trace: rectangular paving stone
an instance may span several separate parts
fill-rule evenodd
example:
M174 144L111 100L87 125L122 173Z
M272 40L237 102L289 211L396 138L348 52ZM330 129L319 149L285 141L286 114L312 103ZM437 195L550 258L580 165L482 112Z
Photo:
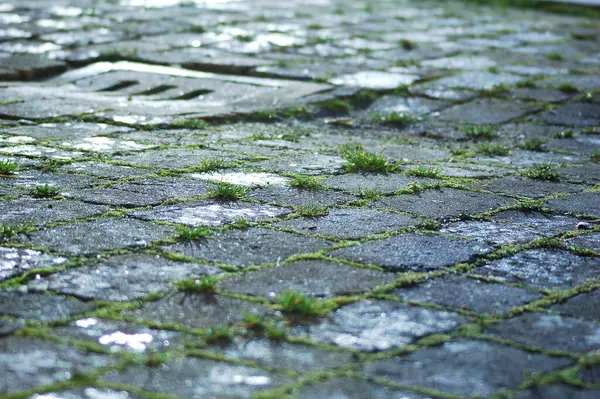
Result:
M371 300L363 300L339 308L328 318L313 324L298 326L293 332L298 335L306 336L310 339L319 343L332 344L345 348L368 352L382 351L394 348L400 348L413 343L424 336L449 332L456 328L461 324L469 321L467 317L454 313L418 307L395 301Z
M504 313L516 306L520 306L541 298L541 294L528 291L520 288L499 284L488 283L480 280L451 275L444 277L425 281L414 287L405 287L395 290L393 294L410 301L437 304L451 308L468 310L481 313Z
M21 239L38 247L73 255L87 255L110 250L140 247L144 247L155 241L175 236L174 228L134 219L122 218L106 218L87 222L75 223L29 233Z
M597 277L600 270L600 259L593 257L585 257L576 255L564 250L546 249L532 249L520 252L516 254L487 264L481 268L475 269L474 273L503 280L509 283L516 283L529 285L536 288L547 289L569 289Z
M372 241L357 245L336 250L330 253L330 256L352 260L357 262L376 265L390 271L405 271L410 270L423 272L437 269L441 267L449 267L458 263L471 262L492 251L491 247L483 243L451 237L430 234L408 233L381 240Z
M580 193L548 200L545 203L551 210L569 214L576 214L591 215L597 218L600 217L600 208L598 205L600 202L600 193L594 192L587 192L585 193Z
M417 182L425 184L432 181L429 179L419 179L396 174L381 175L377 174L346 174L328 177L322 181L327 188L359 193L368 190L373 190L385 194L389 194L405 188L411 183Z
M220 159L224 161L229 161L247 159L247 156L211 150L201 149L177 148L167 148L169 149L151 150L132 155L121 155L113 157L114 160L130 163L132 164L163 169L178 169L201 166L203 161L207 161L215 159Z
M600 104L575 102L564 104L553 110L545 112L539 116L539 120L548 124L575 126L595 126L600 125Z
M281 207L242 202L241 201L231 202L205 201L201 202L189 202L181 204L163 206L148 210L137 211L131 214L133 217L145 220L162 221L173 223L183 224L191 226L218 226L230 223L240 218L244 218L249 221L255 221L274 218L290 214L291 210Z
M504 85L511 86L525 79L521 76L503 73L495 74L490 72L476 71L471 71L440 79L432 82L432 85L454 88L459 88L475 90L489 90L499 85Z
M99 215L109 210L109 208L101 205L92 205L70 200L56 200L23 198L13 200L0 201L0 223L9 224L30 224L38 226L42 226L51 223L60 222L78 219L83 219Z
M492 180L487 180L473 184L472 187L478 188L501 194L513 194L536 198L541 198L556 193L577 193L589 188L589 186L564 183L559 183L541 180L529 179L519 179L508 177Z
M396 231L409 226L419 224L419 219L403 215L373 210L353 209L335 209L330 211L327 215L321 217L293 219L274 224L274 227L290 228L304 233L325 235L343 239L355 239L389 231Z
M69 260L63 257L49 255L38 251L25 248L3 247L0 246L0 282L13 277L18 276L34 269L39 269L55 267L64 264Z
M320 399L325 398L362 399L366 398L373 399L434 399L435 397L430 395L382 386L366 380L355 380L343 377L339 377L334 379L312 385L308 387L300 389L297 395L298 399Z
M440 119L450 121L463 122L471 124L496 124L508 122L526 115L540 110L540 107L514 101L510 102L494 99L485 99L481 100L475 100L471 102L454 106L441 111L440 115Z
M533 226L514 225L495 222L479 221L467 221L465 222L458 222L450 224L440 229L440 232L450 234L467 237L475 240L493 245L498 245L520 243L525 243L546 236L552 236L553 232L544 232L536 230Z
M116 361L102 354L83 352L65 344L22 337L9 337L0 339L0 394L11 394L19 391L28 390L38 386L45 386L68 380L72 377L74 369L83 373L113 364Z
M555 350L559 350L580 353L594 352L600 348L600 327L597 323L555 315L539 313L527 313L491 326L485 329L484 333L515 341L522 344Z
M345 295L354 295L369 291L378 286L391 283L397 278L394 274L381 272L376 270L351 267L340 263L336 263L319 260L303 260L289 263L273 268L266 268L225 279L218 285L221 289L249 295L271 298L275 296L284 294L287 290L301 292L314 297L331 297Z
M318 206L326 206L343 205L356 199L356 197L349 194L331 191L321 190L312 190L300 189L289 187L269 187L265 188L259 188L248 195L249 198L270 203L282 204L294 206L307 206L311 205Z
M593 399L600 396L600 390L596 389L585 389L564 385L545 385L543 386L537 386L528 390L518 393L515 397L515 399L531 399L535 398L560 399L568 398L573 399Z
M205 276L218 274L221 270L211 266L171 261L155 256L142 254L117 255L95 265L69 269L30 282L28 286L33 291L52 291L74 296L88 300L128 301L142 298L150 294L163 291L169 288L169 281L181 279L191 276Z
M129 385L156 393L173 394L182 397L213 397L246 399L263 390L275 388L289 382L289 378L273 374L261 369L231 364L209 359L187 357L185 358L177 358L161 365L157 368L150 368L139 366L130 367L124 370L107 374L100 379L104 382Z
M39 125L21 126L9 129L3 129L3 132L15 135L21 135L31 137L38 139L44 139L57 140L90 138L90 137L111 135L115 133L122 133L132 130L126 127L120 127L97 123L44 123Z
M67 298L58 296L29 294L18 291L0 291L0 315L6 315L19 318L46 321L55 321L67 319L75 315L89 312L95 309L93 305Z
M550 236L555 235L576 229L580 219L567 216L557 215L531 211L510 210L497 213L491 217L491 220L509 224L526 232L530 231L531 229L535 230L537 234L544 236Z
M164 251L177 253L194 258L211 262L231 265L239 268L266 263L278 263L293 255L305 253L311 253L328 247L333 244L324 239L308 237L290 233L261 228L225 231L203 240L180 243L162 248Z
M586 249L600 253L600 233L594 233L596 234L582 235L578 236L574 238L567 240L568 244L573 247L576 248Z
M26 171L18 172L14 175L10 177L4 177L0 176L0 184L2 185L24 187L22 188L32 189L46 185L57 188L61 194L65 191L83 189L102 184L104 181L91 177L60 173L50 173L28 170Z
M461 339L456 341L446 343L441 346L425 348L405 356L399 356L391 359L379 360L365 367L367 374L407 385L421 386L460 396L470 396L488 397L501 390L514 389L521 385L525 379L523 371L542 373L548 373L572 365L573 361L569 358L553 357L538 353L530 353L511 347L484 341L469 341Z
M404 212L410 212L419 215L435 218L453 218L465 215L475 215L512 204L516 203L516 200L510 198L492 194L488 194L450 188L443 188L439 189L430 189L416 195L401 195L382 199L372 204L378 208L391 209Z
M551 306L549 310L569 316L574 317L580 317L589 319L600 320L600 290L595 290L593 291L579 294L569 299L565 302Z

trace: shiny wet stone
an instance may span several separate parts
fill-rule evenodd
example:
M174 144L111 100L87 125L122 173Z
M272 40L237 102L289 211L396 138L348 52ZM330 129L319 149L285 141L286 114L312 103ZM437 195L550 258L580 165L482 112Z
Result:
M420 223L418 219L404 215L372 210L346 209L336 209L330 211L327 215L320 217L294 219L276 223L274 227L293 229L304 233L324 235L344 239L356 239L380 233L384 233L388 231L397 231L412 225Z
M373 190L383 194L393 193L398 190L402 190L408 185L414 182L419 182L426 183L432 181L429 179L420 179L408 177L401 175L391 174L387 175L369 174L346 174L342 175L332 176L323 180L323 184L327 187L332 189L345 191L359 193L369 190Z
M219 274L220 270L212 266L170 261L157 256L138 254L114 256L93 266L87 266L65 270L28 283L31 290L44 291L48 290L74 296L85 299L119 301L127 301L142 298L153 293L164 291L170 286L168 282L192 276L196 277Z
M543 354L526 352L515 348L485 341L468 341L460 338L460 340L446 343L441 346L426 348L405 356L399 356L391 359L379 360L365 367L366 374L399 382L403 384L421 386L461 396L490 396L500 390L517 388L525 381L523 370L539 373L550 372L572 365L574 361L568 358L552 357Z
M453 218L465 215L477 215L488 211L515 203L514 199L497 195L474 192L449 188L442 188L440 189L430 189L418 194L404 195L381 199L373 204L377 208L391 209L397 211L410 212L419 215L435 218Z
M488 72L472 71L474 72L467 72L453 76L444 78L433 82L433 85L454 88L459 88L475 90L489 90L499 85L513 85L525 79L517 75L505 74L495 74Z
M113 364L114 360L104 355L80 351L67 345L50 341L36 340L23 337L0 338L0 393L8 394L33 388L37 386L46 385L68 380L73 377L74 369L83 373Z
M266 263L278 263L293 255L316 252L332 245L329 241L319 238L306 237L291 233L278 231L262 228L254 228L250 229L225 231L203 240L181 243L161 248L167 252L173 252L190 257L220 264L227 264L239 268Z
M148 210L139 211L132 213L132 216L144 220L163 221L188 225L193 226L218 226L233 222L237 219L243 218L249 221L255 221L274 218L290 214L291 210L285 208L272 206L241 202L228 202L207 201L203 202L197 202L185 203L178 205L168 205Z
M600 346L600 328L595 322L569 318L562 316L539 313L527 313L491 326L485 329L482 333L492 335L518 342L522 344L550 349L581 353L585 353L598 350Z
M341 157L328 155L311 154L292 157L286 157L263 161L255 162L248 165L266 170L275 172L296 173L310 175L330 174L339 173L343 170L342 165L344 161Z
M101 381L131 385L152 392L173 394L185 397L207 397L238 398L245 399L262 390L276 387L288 382L288 378L270 373L264 370L256 368L231 364L208 359L187 357L185 358L178 358L163 364L156 368L148 368L139 366L131 367L119 372L111 372L101 377Z
M44 394L36 394L27 399L141 399L142 397L125 390L104 388L86 387L88 388L76 388L66 391L57 391Z
M220 283L220 289L248 295L270 298L284 294L288 290L304 293L311 296L328 298L338 296L360 294L371 290L378 286L391 283L396 279L396 275L371 269L353 267L339 263L330 262L319 260L301 260L272 268L268 267L263 269L228 278Z
M77 219L83 219L99 215L110 210L106 206L85 204L80 202L67 200L55 200L37 199L21 198L19 199L0 202L0 223L13 224L20 224L45 225L51 223L67 221Z
M513 225L495 222L479 221L466 221L453 223L439 230L441 232L466 237L490 244L497 245L524 243L543 237L545 235L552 235L552 232L547 232L537 231L533 226Z
M99 219L90 222L74 223L27 234L23 240L41 248L54 250L63 253L74 255L82 255L98 253L110 250L140 247L145 247L155 241L176 236L174 228L134 219L120 218L107 218Z
M541 298L540 294L528 291L521 288L487 282L475 279L456 276L449 276L431 280L427 280L414 287L404 287L396 290L392 293L409 301L438 304L450 308L467 310L481 313L498 314L508 312L511 308L525 304Z
M492 277L510 283L525 284L536 288L549 289L567 289L572 288L596 277L600 269L600 263L597 258L579 256L563 250L547 249L533 249L523 251L511 256L487 264L481 268L475 269L474 273L485 276Z
M243 312L255 315L265 314L269 313L269 309L261 304L223 296L207 294L189 294L182 293L174 295L167 295L157 301L151 302L144 302L140 308L136 310L123 312L124 316L143 321L153 321L157 323L170 324L175 323L194 328L205 329L217 326L225 326L243 321Z
M455 313L411 306L401 302L377 300L362 300L353 304L344 306L335 311L330 317L316 324L298 327L294 330L294 334L305 335L316 342L332 344L345 348L368 352L381 351L396 348L400 348L413 343L420 338L428 335L449 332L463 323L468 322L468 318Z
M520 229L526 234L533 229L537 234L545 236L557 235L568 231L575 230L580 220L572 217L538 212L534 211L521 211L515 210L513 211L504 211L494 214L491 218L492 221L497 221L508 224L512 227Z
M84 123L47 123L38 125L26 126L22 126L4 130L5 133L32 137L38 139L63 140L68 139L78 139L89 138L97 136L103 136L130 131L131 129L124 127L111 126L106 124Z
M471 262L492 251L492 248L485 244L458 238L429 234L410 233L381 240L369 242L333 251L330 256L378 266L391 271L427 271L452 266L458 263Z
M49 268L59 266L64 264L69 260L63 257L54 256L34 250L23 248L0 247L0 282L10 278L18 276L32 270Z
M58 296L48 295L39 295L29 294L18 291L0 291L0 314L26 319L30 319L46 321L54 321L67 319L75 315L92 311L95 307L93 305L84 303L76 300Z

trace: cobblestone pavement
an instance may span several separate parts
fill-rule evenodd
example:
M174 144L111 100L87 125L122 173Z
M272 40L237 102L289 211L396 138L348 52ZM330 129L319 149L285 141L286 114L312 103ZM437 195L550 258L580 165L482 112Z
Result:
M600 13L594 10L570 9L574 13L552 14L545 9L485 7L479 2L388 1L82 0L4 0L0 2L0 368L0 397L33 399L246 398L355 399L493 397L582 399L600 397Z

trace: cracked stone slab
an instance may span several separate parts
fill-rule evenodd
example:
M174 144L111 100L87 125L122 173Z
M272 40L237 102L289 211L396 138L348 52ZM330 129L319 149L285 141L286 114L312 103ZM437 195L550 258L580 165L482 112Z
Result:
M449 121L464 122L472 124L497 124L506 122L540 110L540 107L513 101L509 102L495 99L479 99L467 103L453 106L440 112L440 119Z
M527 284L533 287L544 289L569 289L597 277L600 270L600 263L597 258L579 256L563 250L535 249L523 251L509 257L495 261L475 270L474 273L489 277L493 277L509 283Z
M438 304L447 307L491 314L508 312L512 307L520 306L541 298L541 294L528 291L524 289L500 284L490 283L475 279L456 276L451 276L428 280L414 287L404 287L396 290L392 293L409 301Z
M411 306L401 302L377 300L363 300L353 304L344 306L335 311L330 317L316 324L298 327L293 331L299 335L307 335L311 340L321 343L332 344L345 348L367 352L382 351L394 348L400 348L413 343L422 337L432 334L450 332L463 323L467 322L468 318L455 313Z
M479 257L492 251L491 247L485 244L457 238L430 234L408 233L381 240L368 242L353 246L336 250L330 253L330 256L344 258L358 262L376 265L390 271L404 271L408 270L423 271L435 270L441 267L448 267L458 263L471 262Z
M82 255L98 253L109 250L139 247L144 247L155 241L175 236L174 228L133 219L121 218L107 218L61 226L29 233L21 239L41 248L50 249L64 253L75 255Z
M261 228L254 228L242 230L231 230L220 233L203 240L186 242L164 247L163 250L177 253L194 258L217 263L232 265L239 268L266 263L278 263L295 254L310 253L329 247L331 243L325 239L308 237L290 233Z
M89 312L95 309L95 306L75 300L63 297L47 295L36 295L25 293L18 291L0 291L0 314L19 318L46 321L53 321L64 320L78 314Z
M144 353L149 352L154 353L172 350L183 349L183 342L185 338L193 339L175 331L161 330L138 325L123 321L106 320L95 318L83 318L71 322L67 325L52 329L51 334L68 339L88 341L98 344L114 353L125 351L136 353Z
M205 350L236 360L256 362L259 366L268 367L277 370L290 370L299 374L303 374L334 369L346 365L356 363L356 359L351 352L326 350L313 346L253 337L248 339L237 337L231 342L217 346L206 346Z
M250 221L254 221L279 217L289 214L291 210L285 208L272 206L241 202L240 201L232 202L205 201L203 202L190 202L183 204L162 206L149 210L135 211L132 216L140 219L158 221L164 221L192 226L218 226L232 222L239 218L244 218Z
M328 380L324 382L315 384L305 388L301 388L297 394L298 399L317 399L328 398L351 399L362 399L366 398L375 399L434 399L430 395L387 387L364 380L355 380L344 377L336 377L338 378Z
M573 193L580 192L590 187L589 186L564 183L559 183L547 181L531 179L520 179L509 177L479 182L472 185L472 187L478 188L501 194L513 194L536 198L544 197L556 193Z
M140 308L136 310L122 312L126 316L141 320L151 320L156 323L162 323L166 324L177 323L193 328L204 329L219 326L224 326L243 321L243 312L256 315L270 313L269 308L259 303L216 295L190 294L179 294L175 295L168 295L155 302L144 302Z
M272 374L262 369L230 364L209 359L186 357L172 360L155 369L138 366L130 367L122 371L111 372L101 377L101 381L110 383L125 384L152 392L174 394L183 397L212 397L248 399L254 394L262 390L275 388L289 382L288 378Z
M104 206L85 204L80 202L67 200L55 200L39 199L21 198L18 199L0 202L0 223L11 224L22 224L45 225L50 223L61 222L76 219L83 219L99 215L108 211L110 209Z
M517 317L506 320L485 329L483 333L518 342L522 344L550 349L581 353L596 351L600 348L600 326L594 322L540 313L527 313Z
M524 382L523 370L540 373L549 372L563 368L572 364L573 360L568 358L552 357L543 354L526 352L515 348L494 343L481 341L468 341L462 339L446 343L441 346L426 348L405 356L398 356L391 359L379 360L365 367L366 374L399 382L403 384L421 386L461 396L492 396L496 391L516 388Z
M104 355L80 351L68 345L49 341L38 340L22 337L8 337L0 340L0 394L8 394L29 389L42 385L49 385L71 379L74 370L84 373L113 364L115 361Z
M315 297L322 297L326 298L345 295L354 295L369 291L378 286L392 283L397 277L393 274L370 269L351 267L343 264L318 260L303 260L282 265L274 268L267 268L228 278L220 283L220 288L224 290L243 294L269 298L284 294L288 289L306 294Z
M43 253L39 251L24 248L0 247L0 282L5 280L22 274L31 270L49 268L59 266L64 264L69 260L63 257L55 256Z
M290 228L304 233L325 235L343 239L356 239L376 234L384 233L388 231L396 231L409 226L419 224L419 219L408 216L373 210L353 209L335 209L330 211L327 215L320 217L303 218L284 221L275 224L274 227Z
M165 291L169 286L169 281L181 279L191 276L207 276L219 274L221 270L212 266L187 263L175 262L155 256L140 254L131 254L114 256L96 265L73 268L31 281L28 286L31 290L44 292L48 290L89 300L124 301L129 301L142 298L150 294Z
M595 217L600 217L600 207L597 206L600 202L600 193L592 192L588 192L586 193L580 193L548 200L545 203L551 210L569 214L576 214L591 215Z
M332 176L323 180L323 184L330 189L341 190L358 193L369 190L373 190L385 194L389 194L405 188L410 184L415 182L424 183L433 181L429 179L418 179L396 174L383 175L377 174L345 174L343 175Z
M581 317L589 319L600 320L600 290L596 290L590 292L582 293L573 297L562 303L554 305L549 308L552 312L556 312L573 317Z
M358 198L355 196L343 193L320 190L311 190L299 189L291 187L269 187L262 189L257 189L248 195L249 198L269 203L290 205L295 206L313 205L330 207L336 205L343 205Z
M377 208L392 209L396 211L410 212L416 214L434 218L449 218L458 217L462 215L473 215L480 214L495 209L516 203L516 200L498 195L481 193L451 188L441 188L439 189L431 189L415 195L403 195L382 199L372 204Z

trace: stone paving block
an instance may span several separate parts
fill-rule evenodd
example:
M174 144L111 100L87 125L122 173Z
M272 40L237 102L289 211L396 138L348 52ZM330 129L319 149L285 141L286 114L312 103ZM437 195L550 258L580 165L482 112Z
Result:
M323 180L323 184L327 187L332 189L341 190L359 193L369 190L373 190L385 194L393 193L398 190L404 189L408 185L413 182L426 183L432 182L432 179L418 179L396 174L381 175L377 174L345 174L343 175L332 176Z
M164 291L169 287L169 281L181 279L191 276L203 276L219 274L220 270L211 266L170 261L156 256L136 254L114 256L96 265L69 269L29 282L29 288L35 291L53 291L86 299L114 301L128 301L142 298L149 294Z
M484 329L484 333L515 341L522 344L550 349L581 353L591 352L600 349L600 326L593 322L540 313L528 313L509 319Z
M446 343L439 347L426 348L408 355L378 361L364 368L369 375L385 378L406 385L422 386L461 396L479 396L488 397L500 390L516 388L524 382L523 370L539 373L551 372L572 365L574 361L568 358L552 357L543 354L526 352L512 347L481 341L468 341L462 339Z
M30 319L46 321L54 321L66 319L78 314L89 312L95 309L93 305L63 297L48 295L39 295L29 294L18 291L0 291L0 314L26 319Z
M67 325L58 327L51 330L51 334L69 339L92 342L100 345L114 353L125 351L136 353L143 353L147 352L154 353L180 349L183 349L183 343L185 339L195 340L199 338L192 336L187 336L179 332L155 329L122 321L105 320L94 318L83 318L71 322Z
M23 319L15 319L11 317L4 316L0 318L0 337L2 337L10 335L14 332L21 328L26 326L26 321Z
M406 287L395 290L393 294L409 301L438 304L449 308L462 309L482 313L504 313L516 306L520 306L541 298L540 294L514 287L500 284L488 283L480 280L455 276L450 276L426 281L414 287Z
M394 348L400 348L413 343L424 336L450 332L463 323L468 322L469 318L455 313L411 306L401 302L377 300L362 300L353 304L344 306L335 311L330 317L316 324L301 326L294 329L295 334L308 336L311 340L321 343L333 344L342 347L367 352L382 351Z
M255 362L261 367L270 367L275 370L289 370L301 374L306 374L333 369L356 363L356 358L352 352L327 350L313 346L261 338L243 338L239 337L230 342L217 345L210 345L204 348L210 352L218 354L230 359Z
M555 235L576 229L580 220L572 217L559 215L548 214L532 211L521 211L515 210L513 211L504 211L497 213L491 217L491 220L510 224L526 232L530 229L534 229L539 235L548 236Z
M496 74L488 72L474 71L460 74L440 79L433 82L433 85L454 88L459 88L475 90L489 90L499 85L505 85L510 86L524 80L523 78L517 75L507 74Z
M337 156L313 154L299 156L279 158L264 161L254 162L250 164L251 166L274 172L294 173L310 175L331 174L339 173L343 170L342 165L345 161L341 157Z
M552 210L558 212L578 215L576 214L591 215L597 218L600 217L600 208L598 205L600 202L600 193L592 192L588 192L586 193L580 193L548 200L544 203Z
M36 340L23 337L0 338L0 394L9 394L43 385L47 385L68 380L73 376L73 370L84 373L116 363L113 359L101 354L82 352L65 344L48 341Z
M415 195L403 195L381 199L373 204L376 208L392 209L396 211L409 212L419 215L435 218L455 218L464 215L477 215L495 209L516 203L516 200L510 198L492 194L488 194L450 188L442 188L438 189L431 189Z
M278 231L262 228L253 228L242 230L232 230L217 234L204 240L187 242L163 247L164 251L179 253L187 256L212 262L227 264L240 268L267 263L278 263L295 254L310 253L329 247L332 243L324 239L307 237L291 233Z
M600 138L595 137L592 135L581 135L574 138L563 138L552 140L542 146L544 148L553 151L562 151L592 156L592 154L600 152Z
M155 322L168 324L175 323L194 328L205 329L217 326L225 326L243 321L243 312L256 315L269 313L269 309L261 304L217 295L183 294L168 295L157 301L151 302L144 302L138 310L122 312L125 316L142 320L151 320Z
M101 178L117 179L135 177L146 176L153 173L151 170L111 164L100 163L98 162L89 161L85 162L76 162L62 166L60 170L78 173Z
M110 250L140 247L145 247L155 241L172 237L176 235L173 228L133 219L121 218L99 219L89 222L74 223L27 234L23 240L41 248L50 249L72 255L87 255Z
M486 190L497 193L519 195L536 198L544 197L556 193L574 193L583 191L590 186L563 183L559 183L547 181L530 179L520 179L509 177L479 182L472 185L472 187Z
M456 222L440 229L440 232L450 234L467 237L482 242L493 245L498 245L524 243L549 235L553 235L553 232L546 232L540 231L534 227L530 226L503 224L505 223L481 221L469 221L465 222Z
M215 171L189 174L188 177L209 182L222 183L227 183L241 185L249 187L275 187L284 186L292 180L275 174L268 173L228 170L221 172Z
M351 209L335 209L330 211L327 215L321 217L293 219L274 224L274 227L289 228L305 233L314 234L325 235L343 239L357 239L375 234L384 233L388 231L397 231L403 228L419 224L419 219L403 215L373 210Z
M330 256L347 259L362 263L373 264L391 271L405 271L410 270L423 272L437 269L441 267L449 267L458 263L471 262L479 257L492 251L491 247L485 244L457 238L430 234L408 233L381 240L368 242L353 246L336 250L330 253Z
M124 133L132 130L126 127L120 127L97 123L44 123L37 125L28 125L16 127L8 129L3 129L3 132L15 135L32 137L38 139L60 140L71 139L79 139L110 135L117 133Z
M510 121L540 110L540 107L529 105L525 103L511 102L494 99L485 99L481 100L475 100L471 102L451 107L446 109L440 113L440 119L450 121L463 122L473 124L496 124Z
M564 250L542 249L532 249L523 251L509 257L489 263L482 267L475 270L474 273L485 276L492 277L511 283L524 284L543 289L569 289L597 277L600 270L600 263L599 258L578 256Z
M91 187L103 183L103 181L90 177L76 175L53 173L48 173L36 171L22 171L11 177L0 177L0 184L10 186L16 186L31 189L47 185L58 189L61 195L63 191L77 190Z
M551 311L574 317L581 317L591 319L600 320L600 291L596 290L595 291L583 293L575 296L562 303L554 305L549 308Z
M247 399L258 392L290 382L289 378L272 374L264 370L245 366L235 365L208 359L187 357L175 359L155 369L139 366L131 367L119 372L112 372L101 377L101 381L112 383L131 385L151 392L178 395L182 397L211 397Z
M142 399L142 397L125 390L102 388L86 387L88 388L76 388L66 391L57 391L44 394L35 394L28 399L54 399L58 398L65 399Z
M556 170L560 174L565 178L569 180L577 181L582 182L580 181L596 182L594 183L600 182L600 165L573 165L575 166L561 167Z
M573 97L574 93L566 93L559 90L539 88L516 88L511 90L501 97L507 97L514 100L525 100L543 102L560 102Z
M472 158L473 161L491 164L497 164L509 166L516 168L523 168L532 167L538 164L549 164L557 166L569 163L580 163L588 161L588 157L573 154L573 155L560 153L544 152L536 152L519 149L512 149L508 155L504 156L489 156L479 155Z
M600 124L600 104L588 103L578 103L574 102L561 105L556 109L543 113L538 117L540 121L550 124L573 126L592 126Z
M568 244L576 248L580 248L594 251L600 253L600 233L595 233L597 234L583 235L579 236L575 238L567 240Z
M292 212L290 209L268 205L262 205L237 201L230 202L204 201L202 202L187 202L179 205L167 205L148 210L136 211L131 216L144 220L163 221L188 225L193 226L218 226L232 222L240 218L244 218L249 221L255 221L274 218L284 216Z
M25 248L0 247L0 282L5 280L25 273L31 270L49 268L59 266L64 264L69 260L63 257L49 255L38 251Z
M0 201L0 223L11 224L29 224L41 226L51 223L67 221L77 219L82 219L97 216L110 210L106 206L85 204L77 201L21 198L16 200Z
M342 205L357 199L355 196L343 193L321 190L306 190L287 187L269 187L262 189L257 189L248 195L249 198L269 203L286 204L284 205L301 206L313 205L320 206L328 206Z
M296 396L300 399L317 399L328 398L351 399L362 399L366 398L375 399L434 399L434 396L392 388L380 385L364 380L355 380L348 378L340 377L300 389Z
M577 377L585 383L598 384L600 380L600 367L596 364L594 365L588 366L579 371Z
M216 159L220 159L227 162L228 161L247 159L247 156L233 154L219 151L202 149L176 148L159 150L150 150L132 155L122 155L113 157L114 160L130 163L136 165L167 169L178 169L201 166L203 161L207 161Z
M249 295L271 298L275 296L284 294L288 289L294 291L301 292L314 297L332 297L346 295L354 295L369 291L378 286L391 283L396 279L396 275L375 270L353 267L342 264L318 260L303 260L289 263L273 268L266 268L231 277L223 281L219 285L221 289Z

